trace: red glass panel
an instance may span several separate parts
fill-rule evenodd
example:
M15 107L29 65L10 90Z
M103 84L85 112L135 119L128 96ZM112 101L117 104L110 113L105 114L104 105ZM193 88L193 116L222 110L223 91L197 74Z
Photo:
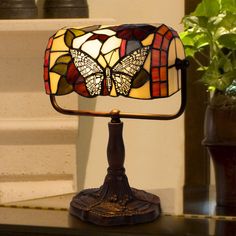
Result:
M171 42L165 37L163 40L162 46L162 50L166 50L167 51L169 46L169 42Z
M109 92L106 85L106 81L104 78L103 83L102 95L107 96L105 95L109 95Z
M160 80L162 81L166 81L167 79L167 71L166 67L161 67L160 70Z
M159 63L163 66L167 65L167 53L165 51L161 51L161 63Z
M160 73L159 68L152 68L152 81L155 82L159 81L160 79Z
M157 67L160 66L160 51L158 50L153 49L152 52L152 65L153 67Z
M167 26L165 25L161 25L161 26L158 30L158 32L162 35L163 35L169 30Z
M169 30L165 36L169 41L172 37L173 38L172 32L170 31Z
M127 29L125 30L123 30L117 33L117 37L124 39L129 40L133 39L133 35L131 30Z
M154 48L159 49L160 49L163 38L161 35L157 34L156 33L153 45Z
M48 67L44 67L44 80L47 81L49 80L49 71Z
M160 95L160 83L158 82L154 82L156 83L152 83L152 97L159 97Z
M97 39L103 42L104 42L110 37L108 35L100 34L95 34L91 36L88 40L93 40Z
M50 50L46 50L45 53L44 66L49 66Z
M149 33L149 32L144 29L140 28L136 28L135 30L134 28L134 33L133 33L136 39L140 40L141 41L145 39Z
M50 87L48 82L47 81L43 84L45 84L45 89L47 94L51 94L51 92Z
M75 91L79 94L86 97L90 97L90 95L87 90L85 83L79 83L74 86L74 91Z
M167 83L161 83L160 86L161 92L161 96L165 97L165 96L169 95L167 93Z
M117 37L120 38L128 40L136 40L141 41L145 39L149 34L153 33L156 29L154 26L150 25L135 25L125 24L127 25L114 26L109 28L117 32Z
M73 62L71 62L68 66L66 77L67 82L71 84L74 84L77 79L78 79L79 75L79 73Z
M53 41L54 38L52 36L51 39L50 37L47 45L47 49L50 49L52 45Z
M122 40L120 50L120 57L124 57L126 53L126 45L127 41L126 40Z

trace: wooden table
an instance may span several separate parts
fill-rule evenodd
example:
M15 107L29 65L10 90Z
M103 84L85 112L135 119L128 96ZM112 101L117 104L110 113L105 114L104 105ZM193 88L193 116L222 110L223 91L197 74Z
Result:
M16 204L15 206L0 206L0 236L48 236L52 235L65 236L70 236L74 235L81 236L149 236L199 236L207 236L211 235L220 236L236 236L236 216L226 216L206 215L202 214L194 215L189 214L185 215L170 215L164 214L158 219L151 223L142 224L130 226L110 227L102 227L83 222L70 215L65 207L68 203L64 199L70 199L70 195L65 198L59 198L59 201L54 201L54 205L52 204L53 198L30 201L27 202L27 204L23 203Z

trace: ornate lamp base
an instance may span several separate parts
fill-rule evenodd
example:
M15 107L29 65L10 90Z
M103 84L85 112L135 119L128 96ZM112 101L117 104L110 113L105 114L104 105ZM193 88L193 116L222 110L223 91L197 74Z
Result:
M107 151L108 161L109 165L108 172L103 185L99 188L83 190L72 199L70 206L70 213L84 221L87 221L99 225L109 226L118 225L124 225L142 223L153 221L160 215L161 211L159 197L141 190L130 188L123 164L124 162L124 147L122 135L123 122L111 123L109 125L109 139Z
M149 222L155 220L159 216L161 211L160 206L160 201L159 197L141 190L131 188L127 185L128 181L126 176L112 176L108 174L105 180L104 185L99 188L83 190L77 195L73 199L70 206L70 213L84 221L87 221L99 225L109 226L120 225L124 225L142 223Z

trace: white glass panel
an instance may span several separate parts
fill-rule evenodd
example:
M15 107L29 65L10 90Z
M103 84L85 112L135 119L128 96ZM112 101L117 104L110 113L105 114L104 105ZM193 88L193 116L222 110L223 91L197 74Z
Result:
M175 42L176 40L176 45L177 57L180 59L184 59L185 58L185 54L182 42L181 43L180 39L176 39Z
M168 75L169 91L169 95L173 94L174 93L178 90L178 78L177 71L175 67L171 68L168 71Z
M88 33L84 35L76 38L73 40L73 44L72 47L76 49L79 49L84 42L90 37L94 34L91 33Z
M106 40L102 47L102 50L101 50L103 54L106 54L115 49L119 47L120 47L121 43L121 39L118 38L114 36Z
M183 88L182 87L181 80L181 70L179 70L178 73L178 79L179 89Z
M175 63L176 57L176 53L175 40L172 40L170 45L169 47L169 51L167 52L168 54L168 65L171 66L169 65L174 65Z
M110 36L114 35L117 33L109 29L101 29L99 30L93 31L94 33L99 34L104 34Z
M100 47L101 49L102 44L99 40L95 39L97 40L93 40L85 42L81 48L82 50L94 58L97 58L100 52Z
M101 25L100 28L101 29L107 28L115 25Z

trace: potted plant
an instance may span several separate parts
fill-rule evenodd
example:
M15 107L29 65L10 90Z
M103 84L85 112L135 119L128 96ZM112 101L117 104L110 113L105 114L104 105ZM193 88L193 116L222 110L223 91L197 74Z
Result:
M196 62L201 73L200 81L205 84L210 95L208 105L205 116L205 136L203 143L208 149L214 165L216 181L216 201L218 206L231 207L236 207L236 0L202 0L197 6L194 12L183 17L184 30L180 35L185 47L187 57L193 58Z

